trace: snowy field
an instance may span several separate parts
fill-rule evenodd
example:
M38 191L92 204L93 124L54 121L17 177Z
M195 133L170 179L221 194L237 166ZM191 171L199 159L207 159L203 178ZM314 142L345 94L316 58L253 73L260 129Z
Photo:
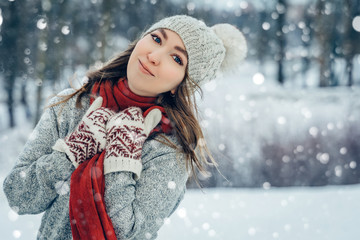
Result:
M241 239L265 240L272 239L295 240L336 240L340 239L353 240L359 239L360 230L358 226L360 193L360 185L348 185L346 186L271 188L267 190L259 188L225 188L197 190L188 190L183 201L177 210L170 218L165 220L165 224L159 232L158 240L169 240L186 239L191 240L214 239L230 240ZM19 216L9 208L2 189L0 193L0 225L1 239L7 240L14 239L35 239L40 223L41 215L29 215ZM6 174L10 171L17 154L21 149L31 131L30 124L24 123L21 128L2 132L0 139L0 152L2 168L0 170L0 180L2 184Z
M294 240L338 240L342 239L351 240L359 239L360 231L358 226L360 193L360 185L352 186L309 188L282 188L266 190L256 189L206 189L205 194L197 190L192 190L188 192L179 208L160 230L158 239L162 240L169 239L192 239L200 240L211 239L234 240L241 239L266 240L271 239Z
M360 231L358 224L359 215L360 185L351 186L308 188L282 188L266 190L258 189L206 189L202 192L198 190L189 190L178 209L170 218L165 220L165 224L159 232L158 240L201 240L210 239L235 240L239 239L266 240L272 239L291 240L338 240L342 239L351 240L359 239ZM34 239L40 222L40 216L17 216L7 205L2 192L0 198L0 225L1 239Z

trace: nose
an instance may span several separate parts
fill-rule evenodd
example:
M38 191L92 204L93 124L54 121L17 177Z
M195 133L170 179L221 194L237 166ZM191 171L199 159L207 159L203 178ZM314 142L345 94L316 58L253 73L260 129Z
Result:
M150 52L147 55L148 61L154 65L158 65L160 62L161 56L161 52L158 50L154 50Z

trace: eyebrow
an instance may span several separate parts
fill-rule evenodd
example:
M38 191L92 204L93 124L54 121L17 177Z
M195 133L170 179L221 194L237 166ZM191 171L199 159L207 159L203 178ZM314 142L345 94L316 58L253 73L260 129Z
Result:
M186 50L179 46L175 46L175 49L179 51L185 55L186 57L187 59L188 57L188 55ZM166 41L168 38L168 37L164 29L160 28L159 30L161 34L162 34Z
M178 46L175 46L175 49L183 53L186 57L187 59L188 57L187 51L182 48Z
M165 31L165 30L160 28L159 30L160 32L167 41L168 37Z

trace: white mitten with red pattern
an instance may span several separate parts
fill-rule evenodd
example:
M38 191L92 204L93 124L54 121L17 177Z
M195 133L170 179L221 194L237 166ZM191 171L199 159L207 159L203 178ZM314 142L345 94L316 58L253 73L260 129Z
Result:
M65 152L70 160L76 168L83 162L92 157L96 154L101 152L105 149L106 141L106 124L110 118L114 113L113 111L103 107L101 107L103 99L99 96L92 104L87 111L78 125L72 133L68 136L63 139L59 139L52 148L55 150L62 152Z
M135 179L139 179L142 169L141 155L142 153L142 147L150 132L161 120L161 111L158 109L154 109L144 118L141 109L137 107L130 107L112 116L106 126L107 136L106 151L104 163L104 174L120 171L127 171L135 173Z

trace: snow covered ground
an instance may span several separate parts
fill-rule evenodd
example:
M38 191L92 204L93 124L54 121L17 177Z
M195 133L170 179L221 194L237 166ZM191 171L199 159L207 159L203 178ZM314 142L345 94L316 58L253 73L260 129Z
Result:
M359 239L360 230L358 226L358 206L360 199L360 185L352 186L309 188L282 188L266 190L256 189L206 189L205 194L198 190L192 190L188 192L179 208L160 230L158 239L162 240L169 239L192 239L196 240L211 239L233 240L240 239L266 240L271 239L294 240L317 240L321 239L334 240L344 239L351 240Z
M341 239L352 240L359 239L360 230L358 226L360 194L360 185L310 188L273 188L268 190L258 189L206 189L202 192L198 190L188 190L183 201L176 212L168 219L160 230L157 240L184 240L203 240L207 239L226 240L248 239L257 240L267 240L271 239L288 240L337 240ZM2 191L0 197L0 225L1 239L34 239L40 222L40 216L19 216L7 206Z

